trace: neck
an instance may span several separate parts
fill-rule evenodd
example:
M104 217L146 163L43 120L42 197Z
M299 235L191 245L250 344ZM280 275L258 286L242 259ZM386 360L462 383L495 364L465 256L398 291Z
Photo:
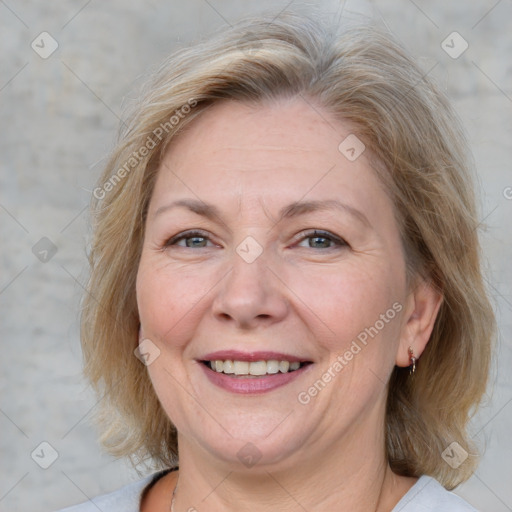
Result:
M175 498L174 512L195 511L227 512L231 511L248 512L252 510L294 512L307 510L311 512L330 510L357 512L389 512L400 498L413 484L415 480L393 474L386 460L384 448L383 428L365 432L363 424L354 425L354 432L340 440L339 446L330 446L328 450L307 454L297 454L297 460L265 465L257 465L250 469L241 468L198 451L197 445L190 445L186 439L180 439L180 464L179 487Z

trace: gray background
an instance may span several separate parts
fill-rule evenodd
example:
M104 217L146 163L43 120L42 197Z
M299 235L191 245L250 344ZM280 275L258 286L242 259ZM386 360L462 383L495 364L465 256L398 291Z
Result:
M47 2L0 0L1 71L0 75L1 149L0 201L1 271L0 276L1 346L0 447L0 509L7 511L49 511L104 493L139 477L126 463L101 453L91 419L97 401L82 378L78 330L78 306L86 271L85 249L89 233L86 209L97 176L115 137L124 99L131 97L148 69L156 65L173 50L235 20L242 15L270 8L286 8L287 2L217 0L110 2L89 1ZM357 17L359 12L384 22L449 94L467 130L479 172L481 219L488 227L481 237L486 257L487 279L498 317L500 334L489 397L473 424L474 437L486 452L475 476L456 491L483 511L512 511L512 412L511 275L512 247L509 227L512 211L511 143L512 79L512 0L440 1L385 0L377 2L320 2L321 7L344 18ZM440 45L451 32L458 31L470 47L455 60ZM48 31L60 46L46 60L30 47L34 39L40 53L50 48L48 38L42 47L40 32ZM51 462L52 451L47 447L36 448L45 440L58 452L58 459L46 470L37 465Z

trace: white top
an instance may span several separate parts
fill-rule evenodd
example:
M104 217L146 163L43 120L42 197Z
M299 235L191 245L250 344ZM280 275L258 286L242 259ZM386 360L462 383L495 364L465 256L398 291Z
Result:
M404 495L391 512L477 512L475 508L453 493L446 490L433 478L423 475L410 490ZM141 494L145 488L152 480L153 475L144 479L128 485L112 493L95 498L83 504L64 509L59 512L98 512L98 510L112 512L139 512L139 503Z

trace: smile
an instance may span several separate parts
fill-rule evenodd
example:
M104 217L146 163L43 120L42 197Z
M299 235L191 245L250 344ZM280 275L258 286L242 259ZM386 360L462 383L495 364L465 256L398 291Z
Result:
M286 360L262 360L253 362L236 360L214 360L203 362L213 370L219 373L236 376L257 376L274 375L280 373L288 373L298 370L302 365L307 364L296 361L291 362Z
M229 392L239 394L259 394L271 391L294 381L313 366L312 361L288 354L273 352L254 352L250 353L232 350L211 353L202 357L198 361L207 379L217 387Z

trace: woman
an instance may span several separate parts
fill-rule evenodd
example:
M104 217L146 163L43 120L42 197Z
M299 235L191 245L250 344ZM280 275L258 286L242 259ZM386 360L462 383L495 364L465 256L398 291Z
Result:
M152 461L165 470L112 494L68 510L217 511L469 511L475 509L449 491L469 477L475 469L477 456L466 432L469 416L485 392L494 322L480 272L477 218L465 142L448 102L390 37L373 28L352 28L332 35L321 25L298 15L247 20L210 40L175 54L156 74L134 110L95 192L94 236L90 259L92 271L83 311L83 344L87 375L102 394L104 444L113 454Z

